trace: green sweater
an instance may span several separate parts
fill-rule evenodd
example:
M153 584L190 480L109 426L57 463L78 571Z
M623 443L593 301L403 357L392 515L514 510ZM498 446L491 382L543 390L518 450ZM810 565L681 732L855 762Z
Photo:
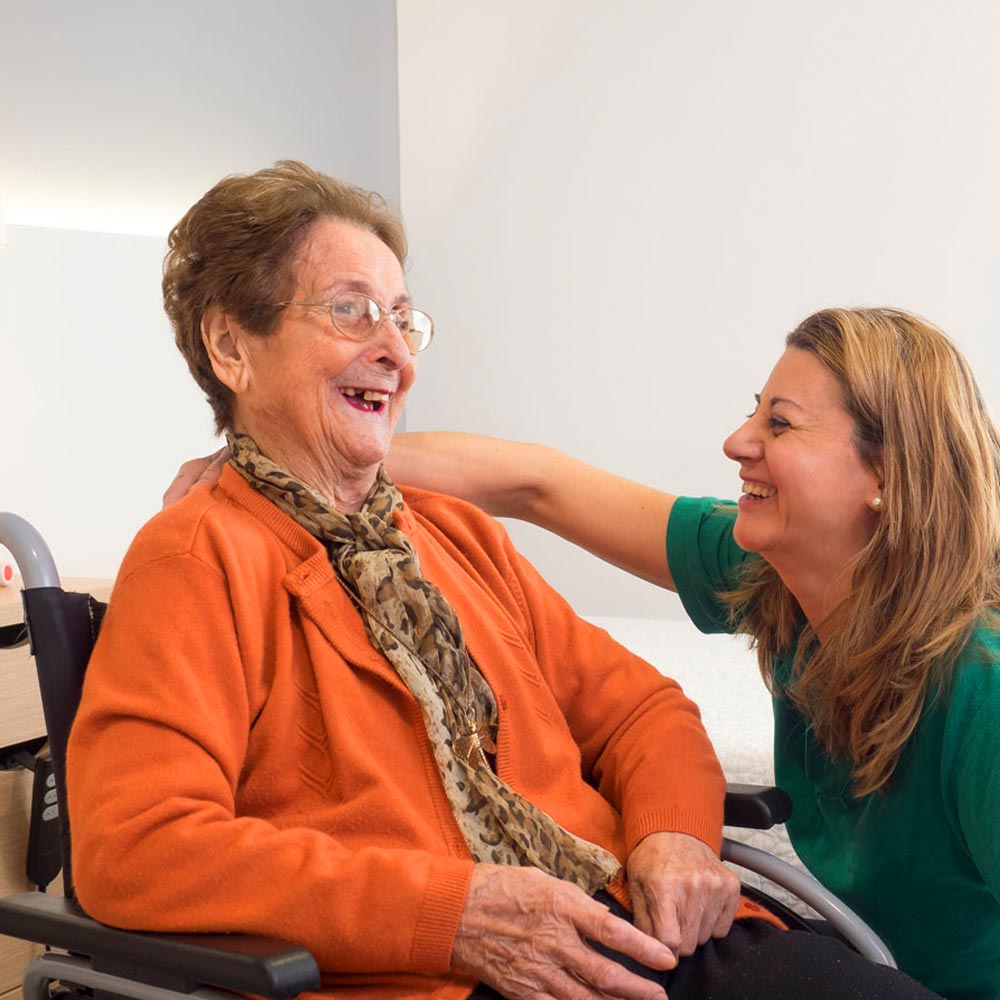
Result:
M1000 1000L1000 633L979 628L958 658L947 693L932 694L887 788L857 800L850 792L850 764L832 759L814 739L810 723L779 694L794 659L795 643L777 658L775 673L778 689L774 700L776 781L789 793L795 806L787 831L800 858L819 879L859 913L889 945L902 969L949 1000ZM732 631L715 594L726 589L747 555L731 537L736 509L712 499L679 498L666 531L669 568L687 613L701 632Z

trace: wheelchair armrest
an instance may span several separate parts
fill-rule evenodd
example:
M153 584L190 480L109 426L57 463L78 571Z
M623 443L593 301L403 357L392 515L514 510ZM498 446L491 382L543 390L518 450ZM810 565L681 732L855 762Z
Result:
M0 933L91 957L96 970L186 992L200 985L283 1000L320 988L320 976L315 960L306 949L275 939L235 934L167 934L127 931L104 925L87 916L75 901L41 893L25 893L0 900Z
M725 798L724 813L724 825L749 829L766 830L775 825L785 823L791 815L792 805L790 797L781 789L776 787L739 784L728 784Z
M860 954L871 961L892 968L897 968L896 962L887 946L859 916L811 875L762 850L724 838L721 856L723 860L760 874L772 882L793 893L812 908Z

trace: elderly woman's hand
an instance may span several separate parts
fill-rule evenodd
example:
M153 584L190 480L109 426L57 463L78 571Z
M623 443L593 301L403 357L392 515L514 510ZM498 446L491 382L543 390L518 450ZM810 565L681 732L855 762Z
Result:
M229 459L230 455L228 446L224 446L214 454L186 461L180 467L175 477L163 495L162 504L164 508L183 498L192 488L203 483L216 483L224 466Z
M636 925L668 946L679 956L686 956L713 937L723 937L728 933L739 902L739 880L702 841L686 834L661 832L648 835L636 846L628 860L627 869Z
M626 968L587 946L587 938L630 956L653 969L670 970L677 964L673 953L661 943L611 913L576 886L543 873L539 869L477 864L453 947L453 968L490 985L511 1000L542 996L571 1000L611 996L634 1000L665 1000L665 992L657 983L631 973Z

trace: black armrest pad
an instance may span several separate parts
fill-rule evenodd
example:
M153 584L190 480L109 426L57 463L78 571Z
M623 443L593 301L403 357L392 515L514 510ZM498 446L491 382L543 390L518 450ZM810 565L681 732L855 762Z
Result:
M88 917L74 901L41 893L26 893L0 900L0 933L92 957L95 969L165 986L197 984L284 1000L320 988L320 975L315 961L307 949L274 939L233 934L166 934L126 931L106 926Z
M766 786L728 784L725 800L724 815L724 824L728 826L762 830L770 828L775 825L785 823L791 815L792 805L790 797L781 788Z

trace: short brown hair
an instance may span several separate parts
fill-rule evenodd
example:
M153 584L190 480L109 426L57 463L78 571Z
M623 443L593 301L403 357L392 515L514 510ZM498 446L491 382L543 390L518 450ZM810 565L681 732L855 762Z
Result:
M282 307L276 304L293 297L294 287L293 259L314 223L323 218L339 218L371 232L385 243L404 267L407 250L405 230L399 214L379 195L324 175L297 161L285 160L250 175L232 175L218 182L180 220L169 235L162 280L164 306L173 327L177 345L212 408L218 432L232 427L233 393L216 378L201 337L201 321L208 306L217 305L253 334L268 335L277 328Z

